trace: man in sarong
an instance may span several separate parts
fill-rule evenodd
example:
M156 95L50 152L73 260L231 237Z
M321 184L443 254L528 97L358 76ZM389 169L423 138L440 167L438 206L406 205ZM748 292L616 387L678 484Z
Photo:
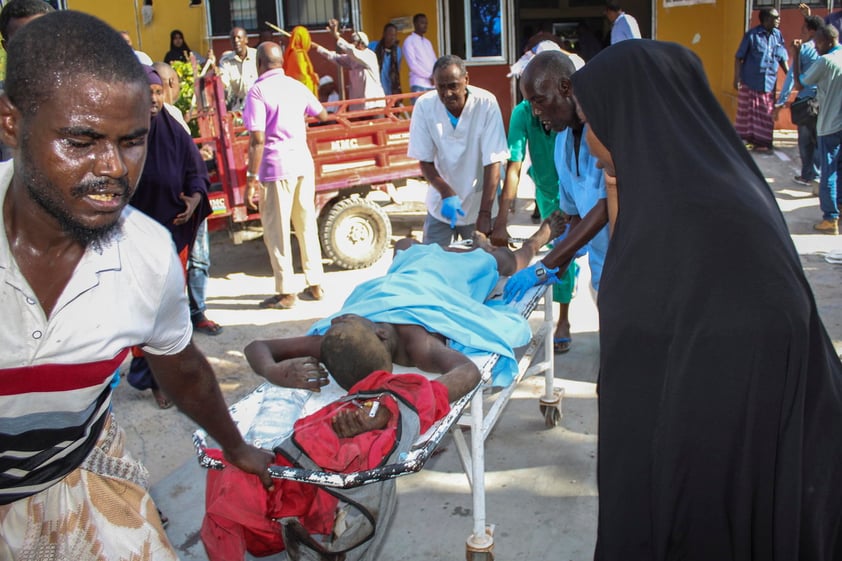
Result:
M0 166L0 278L0 309L7 320L0 327L0 483L0 560L39 559L171 561L177 559L149 493L147 470L124 449L125 435L112 416L112 376L133 345L141 346L159 383L179 408L220 442L229 461L245 471L260 475L263 485L272 485L266 469L272 456L245 443L230 416L209 363L193 344L183 271L168 230L128 205L144 166L151 102L149 82L132 49L116 31L95 17L64 9L38 18L16 33L8 45L5 93L0 99L0 140L15 151L13 160ZM43 52L51 52L51 65L38 64Z
M734 87L738 92L738 105L736 123L736 131L750 149L760 152L768 152L772 150L774 120L773 115L778 67L782 68L784 73L788 73L788 56L783 37L778 28L780 24L780 14L775 8L764 8L759 11L760 24L746 32L736 53L734 76Z

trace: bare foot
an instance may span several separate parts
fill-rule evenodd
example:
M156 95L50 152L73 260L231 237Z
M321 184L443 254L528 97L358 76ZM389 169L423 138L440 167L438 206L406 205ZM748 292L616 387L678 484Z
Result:
M174 404L169 399L160 389L156 388L152 388L152 393L155 400L157 404L160 409L169 409Z
M472 236L472 248L478 249L482 249L492 254L496 248L489 240L487 236L483 233L475 229Z
M559 210L555 210L547 219L544 223L548 223L550 230L549 238L548 242L560 236L564 232L565 228L568 223L568 218Z
M559 209L551 214L548 218L543 221L536 232L528 239L526 243L530 244L536 251L562 234L567 223L566 218Z

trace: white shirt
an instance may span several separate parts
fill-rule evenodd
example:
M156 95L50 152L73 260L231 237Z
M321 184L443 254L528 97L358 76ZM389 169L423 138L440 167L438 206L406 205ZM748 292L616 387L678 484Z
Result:
M165 102L163 105L164 109L182 126L188 134L192 134L188 124L185 120L183 115L179 109L173 105Z
M220 59L218 64L219 74L226 91L226 104L230 111L241 111L249 90L258 77L256 61L256 49L248 46L245 58L241 59L234 51L226 51Z
M373 98L384 98L385 94L380 81L380 69L376 54L369 48L358 49L340 37L337 41L337 48L341 53L328 50L319 45L318 52L330 60L348 69L349 85L348 99ZM361 105L357 104L350 106L351 110L364 108L368 109L380 107L385 107L385 99L374 101L368 101Z
M134 54L140 63L147 66L153 66L153 61L149 55L142 51L134 50Z
M613 24L611 32L611 43L612 45L628 39L642 38L636 18L624 12L620 12L620 14L616 19Z
M431 42L423 36L413 32L404 40L403 49L404 57L409 68L409 79L410 87L415 86L419 86L427 88L433 88L432 75L433 67L437 59L436 55Z
M63 471L51 477L3 490L0 494L35 493L49 486L78 465L95 435L91 433L110 408L111 394L108 389L114 373L131 346L140 345L146 353L158 355L177 354L189 344L192 334L183 270L169 233L164 227L131 206L127 206L121 215L122 232L99 250L92 248L86 250L56 303L50 317L46 316L35 293L21 271L10 249L2 214L0 212L0 312L7 321L0 322L0 431L11 438L32 430L47 442L42 461L36 465L20 466L20 474L38 474L51 465L61 465ZM13 173L13 162L0 163L0 205L5 199ZM80 429L78 439L61 438L61 430ZM13 445L4 452L13 456L20 453Z
M176 253L171 236L164 227L133 207L127 206L122 215L122 233L100 252L88 247L55 305L51 317L46 317L35 295L11 254L2 217L0 216L0 308L4 317L16 320L0 322L0 368L51 363L78 363L110 359L131 346L142 345L144 351L153 354L175 354L186 347L192 336L183 269ZM12 161L0 163L0 201L4 200L13 174Z
M498 162L506 162L510 156L500 109L496 99L490 92L471 85L465 106L455 128L451 124L447 110L435 91L428 92L418 98L412 113L408 151L408 156L423 162L433 162L438 171L460 198L465 215L457 219L457 225L467 225L476 223L482 197L484 166ZM426 198L427 210L434 217L443 222L449 222L441 214L441 196L435 188L429 187Z

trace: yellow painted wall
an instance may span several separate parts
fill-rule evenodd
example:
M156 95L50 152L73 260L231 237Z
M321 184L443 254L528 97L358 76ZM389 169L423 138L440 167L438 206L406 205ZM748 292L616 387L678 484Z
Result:
M412 33L411 17L417 13L424 13L428 19L428 29L425 37L430 40L437 55L443 54L438 41L439 34L437 4L436 0L403 0L387 3L380 0L360 0L360 12L363 29L368 35L371 40L379 40L382 34L383 26L394 18L406 17L409 21L409 29L397 32L401 46L408 35ZM401 70L401 83L403 92L409 92L409 80L407 64L402 63Z
M725 111L732 119L735 117L737 104L736 92L733 88L733 77L735 54L745 30L746 2L734 0L719 0L714 4L705 4L664 8L662 0L655 0L657 8L656 17L656 39L680 43L694 51L702 60L711 88Z
M132 37L134 48L146 52L153 60L162 61L169 47L169 38L171 30L180 29L183 33L186 41L190 48L204 56L207 52L209 44L207 38L205 10L204 5L190 8L188 0L174 0L158 1L153 3L153 18L150 26L143 25L141 14L142 0L67 0L67 8L93 14L102 19L117 29L128 31Z

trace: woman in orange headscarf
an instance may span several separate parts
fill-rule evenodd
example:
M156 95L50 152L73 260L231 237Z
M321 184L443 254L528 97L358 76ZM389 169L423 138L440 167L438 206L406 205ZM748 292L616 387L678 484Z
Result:
M307 28L300 26L296 26L292 32L284 56L283 68L287 76L294 78L301 82L311 90L314 94L318 96L318 85L319 77L315 71L308 53L311 47L311 38Z

